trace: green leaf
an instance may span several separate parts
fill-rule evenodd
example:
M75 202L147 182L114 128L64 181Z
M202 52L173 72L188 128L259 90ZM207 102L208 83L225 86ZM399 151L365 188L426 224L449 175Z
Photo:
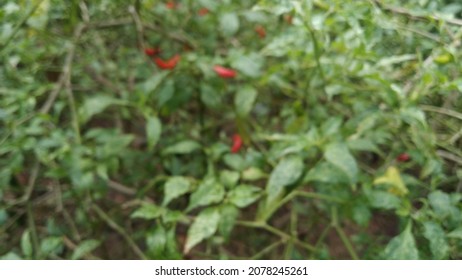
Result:
M229 37L233 35L238 31L239 27L239 19L236 13L228 13L223 15L220 19L220 29L221 31L224 35Z
M285 187L295 183L301 176L303 172L304 166L303 162L301 158L297 156L290 156L281 160L274 169L271 174L266 188L267 195L267 204L273 203L278 197L282 195Z
M168 74L168 72L159 72L157 73L146 80L143 85L143 88L142 88L144 92L149 93L153 92L161 83L167 76Z
M258 180L266 177L267 176L261 169L254 167L250 167L242 171L242 178L243 180L252 181Z
M372 207L376 208L387 209L396 209L400 207L401 203L400 199L396 196L392 194L385 191L381 191L375 190L370 192L367 196L370 203Z
M99 246L100 246L101 242L98 240L93 239L89 239L81 242L74 251L72 255L71 259L74 260L80 259L87 254L92 252L94 250Z
M462 226L454 230L447 234L449 235L446 235L450 238L453 238L462 239Z
M419 259L419 255L414 237L412 233L412 225L410 221L404 231L399 235L393 238L388 244L385 249L384 254L384 259L395 260L415 260Z
M148 232L146 236L146 245L148 249L148 255L153 259L164 259L165 257L165 249L167 241L167 234L165 228L161 225L163 224L158 224L155 228L154 230Z
M226 154L223 159L226 165L230 167L232 169L239 171L241 171L246 168L246 163L244 159L241 155L237 154L232 154L228 153L230 154Z
M239 55L231 62L231 66L243 74L253 78L259 77L261 74L261 70L263 66L264 62L264 60L262 56L258 54L254 53L247 55Z
M0 256L0 260L22 260L22 258L20 256L13 252L8 252L7 254Z
M172 154L188 154L193 152L201 148L201 146L198 142L191 140L184 140L180 142L178 142L164 149L162 153L165 155Z
M146 131L148 146L148 150L152 150L159 140L161 135L162 127L160 120L156 117L152 116L154 117L149 117L147 118L146 127Z
M233 205L231 204L225 204L221 206L220 211L220 216L219 231L220 233L226 240L229 239L230 234L232 230L239 215L239 209Z
M451 215L452 209L453 207L450 198L448 194L441 191L437 191L430 193L428 197L429 203L434 210L438 217L442 219L446 218Z
M176 198L181 196L186 193L190 191L190 181L183 177L173 177L169 179L168 180L164 186L164 197L162 205L166 206L169 202Z
M41 240L40 247L40 251L43 257L45 257L51 254L52 253L56 253L56 251L60 251L61 248L62 250L62 238L60 237L48 237L46 238Z
M243 208L248 206L253 203L261 197L261 189L255 186L249 185L239 185L228 193L228 197L229 201L230 202L240 208Z
M87 122L93 116L102 112L108 107L114 104L118 103L117 100L111 97L103 95L96 95L96 96L85 98L84 102L80 108L79 109L79 114L80 118L83 123Z
M243 87L238 90L235 96L234 103L238 116L243 117L247 116L250 112L257 97L257 92L254 87L247 86Z
M357 181L358 169L356 162L354 158L350 153L347 145L343 143L333 143L326 146L326 149L324 155L328 162L329 162L341 170L347 175L350 180L350 183L354 184Z
M163 213L164 213L165 209L154 204L147 203L143 203L143 205L134 212L131 216L132 218L153 219L160 217Z
M198 188L191 196L189 205L186 211L189 211L197 207L201 206L205 206L222 201L225 194L225 190L223 185L218 182L213 178L207 178L200 184Z
M212 108L218 108L220 104L222 104L221 96L219 92L215 89L209 85L203 83L201 86L200 96L201 100L207 107Z
M314 181L333 184L346 184L350 182L350 180L344 172L339 172L338 168L331 163L322 161L317 164L311 169L309 171L306 175L303 180L305 182L309 182Z
M448 256L449 248L443 228L438 224L434 222L431 221L423 223L424 229L423 235L427 238L430 243L430 249L434 258L438 260L446 259Z
M239 172L227 170L224 170L220 171L220 181L227 189L231 189L234 188L239 180L240 175Z
M188 230L186 242L184 252L187 253L195 246L203 240L212 236L217 230L220 219L220 214L218 208L214 207L212 208L208 208L200 212L189 229Z
M25 258L28 259L32 258L32 254L33 250L31 238L29 230L25 230L22 235L20 244L21 248L22 251Z

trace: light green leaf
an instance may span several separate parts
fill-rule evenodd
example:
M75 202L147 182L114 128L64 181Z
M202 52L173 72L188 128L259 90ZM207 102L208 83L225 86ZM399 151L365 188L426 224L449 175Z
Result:
M230 154L226 154L223 159L226 165L235 170L240 171L241 171L246 168L246 163L244 159L241 155L237 154L233 154L229 153Z
M384 254L384 259L395 260L415 260L419 259L419 255L414 237L412 233L412 224L409 222L404 231L399 235L395 237L390 241L385 249Z
M20 256L13 252L8 252L7 254L0 256L0 260L21 260L22 258Z
M154 91L168 75L168 72L159 72L149 78L144 82L142 90L146 93L150 93Z
M186 211L188 211L200 206L205 206L222 201L225 194L224 186L218 182L213 178L207 178L200 184L198 188L191 196L189 205Z
M357 180L358 170L357 164L354 158L349 151L348 147L343 143L333 143L326 146L326 149L324 155L328 162L329 162L341 170L347 175L350 180L350 183L354 184Z
M394 194L398 196L404 196L409 193L409 191L405 185L400 175L400 174L399 170L395 167L393 166L389 166L391 167L388 167L384 175L380 177L375 179L374 182L375 185L381 184L385 184L390 186L389 192Z
M447 234L449 235L446 235L450 238L453 238L462 239L462 226L454 230Z
M232 67L239 71L239 73L243 73L243 74L253 78L255 78L261 75L261 70L263 66L264 60L262 56L258 54L254 53L247 55L240 55L236 56L234 60L231 63Z
M166 206L169 202L176 198L181 196L186 193L190 190L190 181L183 177L172 177L165 183L164 188L164 197L162 205Z
M178 142L164 149L163 153L164 155L173 154L188 154L193 152L201 148L200 144L198 142L191 140L184 140L180 142Z
M188 231L187 236L184 252L187 253L195 246L203 240L212 236L217 230L220 219L220 214L218 208L214 207L215 208L208 208L202 211L195 219Z
M445 233L441 226L434 222L431 221L423 223L424 229L423 235L427 238L430 243L430 249L434 258L438 260L446 259L448 255L449 251L449 247L445 235Z
M254 167L250 167L242 171L242 178L243 180L252 181L258 180L266 177L267 176L261 169Z
M290 156L285 158L280 161L272 172L269 179L266 189L267 195L267 204L273 203L283 192L285 187L295 183L299 179L303 172L304 165L302 159L297 156Z
M249 185L239 185L228 193L228 197L229 201L230 202L240 208L243 208L248 206L253 203L261 197L261 189L255 186Z
M60 237L48 237L46 238L41 240L40 246L40 250L41 254L45 257L52 253L57 252L55 251L60 251L61 248L62 250L62 238Z
M97 95L93 97L89 97L85 99L83 104L82 105L79 109L79 114L80 118L83 123L87 122L93 116L102 112L108 107L114 104L118 103L117 100L111 97L103 95Z
M160 120L156 117L152 116L154 117L149 117L147 118L146 127L146 131L148 146L148 150L152 150L159 140L161 135L162 127Z
M136 210L131 216L132 218L153 219L160 217L163 213L164 213L165 209L154 204L146 203L144 203L141 207Z
M32 257L32 253L33 251L31 238L29 230L25 230L22 235L20 245L21 245L21 249L23 253L24 257L28 259Z
M233 35L238 31L239 27L239 19L236 13L228 13L223 15L220 19L220 29L223 34L228 37Z
M80 259L87 254L90 253L98 247L102 243L98 240L90 239L81 242L74 251L72 255L71 259L74 260Z
M235 96L234 102L236 110L236 112L239 116L244 117L248 115L252 109L254 103L258 94L254 87L246 86L248 87L243 87L238 90Z

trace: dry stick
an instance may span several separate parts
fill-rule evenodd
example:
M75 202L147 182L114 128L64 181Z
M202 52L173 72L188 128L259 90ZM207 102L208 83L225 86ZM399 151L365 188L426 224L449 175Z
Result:
M462 113L457 112L446 108L442 108L429 105L420 105L421 109L425 110L423 111L428 111L442 114L456 118L460 120L462 120Z
M63 236L62 239L65 246L74 251L76 250L78 246L70 239L66 236ZM99 258L95 256L90 252L84 255L84 258L88 260L99 260Z
M434 15L422 16L413 14L412 12L406 9L399 7L394 7L386 5L380 1L378 0L371 0L375 3L382 8L388 11L398 14L404 15L409 17L413 19L423 20L427 20L429 18L436 21L441 21L449 23L455 25L462 26L462 19L445 19Z
M132 5L130 6L129 6L128 10L132 17L136 27L137 32L138 46L142 51L145 47L144 40L144 28L141 20L134 6Z
M346 248L353 260L358 260L359 258L354 248L349 240L347 236L339 224L338 219L337 207L332 207L331 210L332 214L332 218L331 225L337 232L339 236Z
M277 242L273 243L266 247L256 254L249 259L253 260L257 260L259 259L268 253L277 248L284 243L282 240L278 240Z
M239 225L247 227L263 229L274 234L275 235L279 236L283 242L287 242L287 241L291 240L296 244L308 250L309 251L316 251L315 247L309 244L299 240L298 238L290 235L282 231L267 224L259 222L247 221L237 221L236 224Z
M80 38L84 29L86 25L80 24L75 28L73 35L73 42L68 51L66 56L64 65L62 69L62 72L59 78L58 83L55 88L50 94L47 99L45 103L40 110L40 113L47 114L51 108L61 90L70 80L72 64L73 59L75 54L76 44Z
M437 150L437 154L441 157L459 164L460 165L462 165L462 158L458 156L443 150Z
M138 257L144 260L147 259L147 258L138 246L124 229L111 219L100 207L95 204L94 203L91 207L102 220L106 222L106 224L117 232L123 237L134 252Z
M90 77L98 83L112 90L117 94L120 96L121 94L121 90L109 80L107 79L96 71L91 67L90 66L86 66L85 69L90 75Z

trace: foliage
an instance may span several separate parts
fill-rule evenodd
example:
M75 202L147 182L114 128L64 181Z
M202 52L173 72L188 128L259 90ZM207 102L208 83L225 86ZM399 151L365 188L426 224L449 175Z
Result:
M240 258L313 259L460 259L462 250L462 125L461 71L462 5L450 0L370 1L306 0L212 1L97 0L93 1L26 0L1 2L0 14L0 254L3 259L93 259L130 258L175 259L187 258L236 259Z

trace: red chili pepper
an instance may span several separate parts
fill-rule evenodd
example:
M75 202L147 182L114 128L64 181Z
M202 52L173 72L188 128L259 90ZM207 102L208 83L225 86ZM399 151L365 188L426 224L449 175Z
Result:
M233 143L231 148L231 152L233 153L237 153L241 148L243 143L242 140L241 136L239 134L235 134L234 136L233 134L232 141Z
M215 67L214 65L214 70L220 77L225 78L232 78L236 77L237 73L235 70L216 65Z
M402 162L406 162L410 160L410 155L406 153L401 153L403 154L398 155L396 158L397 161Z
M266 36L266 32L263 26L259 25L255 27L255 31L259 36L261 38L265 38Z
M170 1L165 4L165 5L167 9L175 9L177 5L174 1Z
M165 70L170 69L174 69L180 59L180 55L177 54L168 60L165 61L158 57L155 57L154 60L158 67Z
M204 16L208 14L209 12L210 11L206 8L202 8L198 11L198 15L200 16Z
M160 48L145 48L144 53L145 51L145 54L149 56L153 56L161 52Z

